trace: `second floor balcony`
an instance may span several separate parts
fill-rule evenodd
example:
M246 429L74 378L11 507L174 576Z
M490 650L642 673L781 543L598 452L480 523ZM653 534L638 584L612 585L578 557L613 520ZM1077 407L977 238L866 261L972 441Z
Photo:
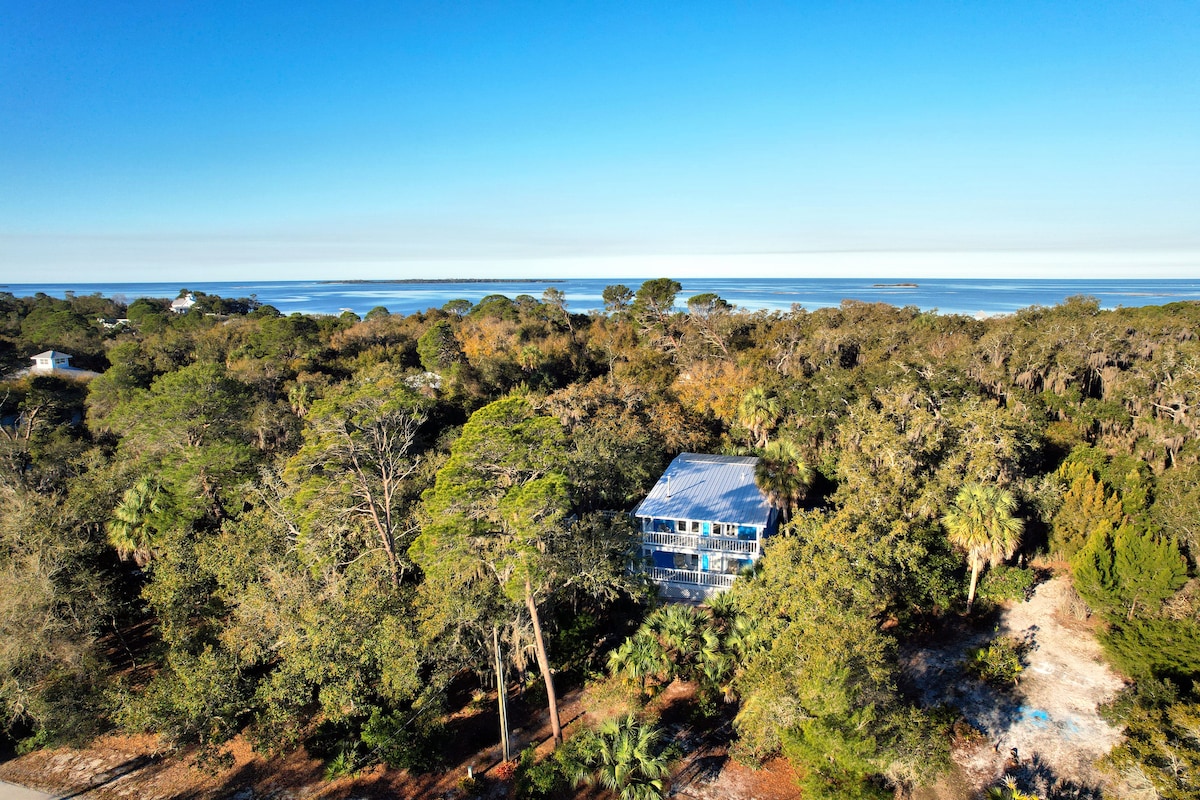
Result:
M670 547L693 551L705 551L757 555L759 551L759 542L755 539L746 539L731 537L683 533L643 532L641 536L644 544Z

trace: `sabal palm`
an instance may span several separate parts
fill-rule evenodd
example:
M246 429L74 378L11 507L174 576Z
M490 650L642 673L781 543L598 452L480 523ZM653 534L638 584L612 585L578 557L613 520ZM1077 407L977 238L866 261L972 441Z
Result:
M979 573L985 564L995 565L1012 555L1019 546L1024 523L1013 515L1017 504L1011 493L995 486L969 482L960 489L953 504L942 518L950 543L966 552L968 564L972 570L967 605L969 611L975 595Z
M1018 788L1016 781L1012 776L1006 776L1003 786L996 787L992 787L987 790L987 796L988 800L1041 800L1038 795L1027 793Z
M741 661L745 661L749 655L760 649L766 643L764 633L757 620L745 614L739 614L732 621L724 635L723 648Z
M770 432L780 417L780 409L778 401L773 397L768 395L765 389L756 386L748 391L740 403L738 409L738 419L741 424L750 431L754 439L754 446L761 447L765 446Z
M119 558L126 560L131 557L139 567L146 567L157 549L157 531L153 523L153 517L161 511L160 488L157 482L145 476L129 488L113 511L113 515L108 524L108 540L116 550Z
M596 740L589 759L592 771L589 782L595 781L618 794L619 800L657 800L663 797L664 779L669 775L669 762L659 746L660 730L630 715L606 721L596 730Z
M647 678L661 678L670 672L671 663L666 652L656 637L640 631L630 637L609 655L608 664L610 672L615 675L622 675L626 680L637 683L641 694L645 695Z
M694 671L702 693L711 695L720 694L728 703L734 699L732 680L734 675L735 661L732 655L725 650L722 637L714 627L705 627L701 647L697 655L697 661Z
M679 604L674 604L658 608L648 616L645 622L646 628L658 638L677 670L686 672L696 661L703 644L703 635L706 628L706 614L695 607Z
M799 449L792 441L780 439L770 443L764 449L755 469L755 481L771 506L778 509L786 521L807 495L815 476L814 470L805 462Z
M732 593L722 593L713 596L705 604L709 620L709 626L720 638L720 646L722 650L741 656L745 654L744 644L753 636L758 629L757 623L753 622L751 617L741 611Z
M724 631L738 615L738 610L732 594L727 593L720 593L714 595L706 601L705 606L711 619L718 629Z

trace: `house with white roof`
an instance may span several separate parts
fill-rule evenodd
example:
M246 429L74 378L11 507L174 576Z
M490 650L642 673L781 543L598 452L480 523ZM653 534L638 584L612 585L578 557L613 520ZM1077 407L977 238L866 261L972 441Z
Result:
M188 293L177 298L170 304L170 309L173 313L182 314L186 313L195 305L196 301L194 294Z
M34 373L48 373L64 369L71 369L70 362L72 356L58 351L48 350L30 357L34 364L29 370Z
M641 547L646 570L662 596L684 600L701 601L732 586L737 574L760 558L764 539L778 529L778 511L770 505L754 479L758 458L684 453L673 460L651 491L633 512L640 532Z
M81 379L94 377L99 374L93 371L74 367L70 365L71 355L53 350L49 350L30 357L34 363L32 367L17 373L12 377L20 377L26 375L52 375L58 377L77 378Z

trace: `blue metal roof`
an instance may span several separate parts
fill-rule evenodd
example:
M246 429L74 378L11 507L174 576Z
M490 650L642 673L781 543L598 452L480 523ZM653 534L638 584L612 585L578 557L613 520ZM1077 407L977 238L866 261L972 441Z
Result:
M636 516L670 519L683 519L766 526L771 516L771 508L755 482L754 473L758 458L684 453L675 458L654 487L634 512Z

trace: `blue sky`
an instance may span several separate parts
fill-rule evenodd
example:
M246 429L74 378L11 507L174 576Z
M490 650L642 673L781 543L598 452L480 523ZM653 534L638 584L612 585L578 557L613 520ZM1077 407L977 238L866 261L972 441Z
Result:
M1200 276L1200 4L1193 2L634 3L304 2L0 2L0 281L156 279L619 276L745 274L955 275L975 269L1010 275Z

